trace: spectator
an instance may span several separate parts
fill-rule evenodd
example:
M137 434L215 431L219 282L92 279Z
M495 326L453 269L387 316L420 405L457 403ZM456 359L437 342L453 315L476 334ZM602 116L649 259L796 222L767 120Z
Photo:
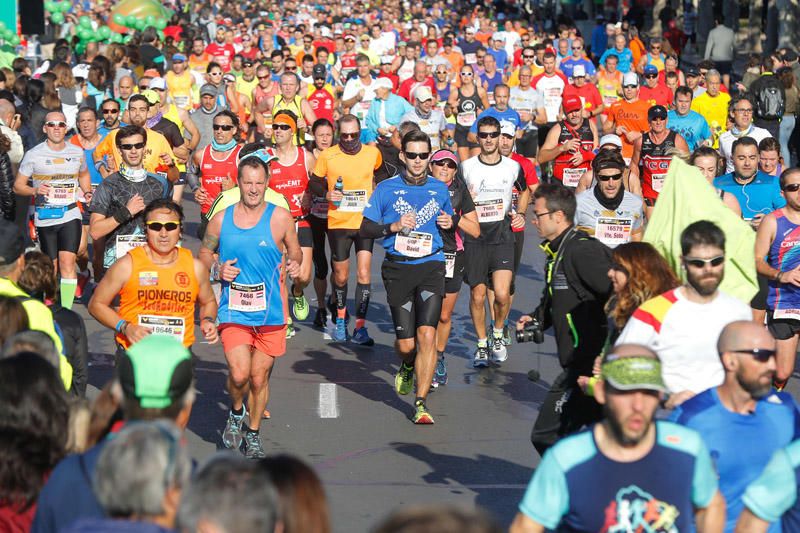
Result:
M716 27L708 33L705 52L704 59L713 61L717 67L722 76L722 81L725 86L730 86L730 76L734 53L735 35L733 30L725 25L723 17L720 13L715 16Z
M261 459L260 464L268 473L280 496L280 516L282 517L284 533L327 533L331 531L327 500L321 481L312 468L299 459L288 455L279 455Z
M6 341L18 332L29 329L29 323L27 314L24 307L17 298L12 296L0 295L0 314L3 318L0 322L0 347L4 346Z
M393 513L385 519L371 533L426 533L430 532L445 533L500 533L501 529L494 523L490 517L480 510L464 509L455 506L441 504L437 505L424 505L405 507Z
M60 365L59 355L51 338L44 332L33 330L24 330L19 332L8 338L3 348L3 356L8 357L21 353L26 352L34 353L40 356L50 363L55 369L59 369Z
M772 57L766 57L762 60L760 77L752 82L749 89L754 101L754 122L756 126L767 130L772 137L778 138L780 122L785 112L786 104L786 98L784 84L774 73L775 66Z
M780 123L778 139L781 147L781 156L783 160L783 164L787 167L795 166L796 158L792 158L792 152L790 142L794 132L796 123L796 114L799 107L800 109L800 93L794 73L790 67L783 67L777 71L776 75L783 84L785 95L785 108Z

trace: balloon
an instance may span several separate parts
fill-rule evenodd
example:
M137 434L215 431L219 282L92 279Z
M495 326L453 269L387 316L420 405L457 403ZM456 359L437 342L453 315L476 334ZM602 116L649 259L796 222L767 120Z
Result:
M167 20L163 18L158 18L155 23L155 27L159 30L164 30L167 26L168 25Z
M154 26L156 21L156 18L152 15L147 15L144 20L146 26Z
M13 31L9 29L4 29L2 32L2 36L4 41L9 42L15 35Z
M81 16L79 19L79 26L85 28L89 29L92 28L92 25L90 17L86 16Z
M77 44L75 48L77 53L80 55L84 53L86 49L86 44L83 42L81 42Z
M112 32L108 26L101 26L98 30L98 34L101 39L107 39L111 36Z
M112 19L114 23L120 25L120 26L124 26L125 21L125 17L118 13L113 15Z
M86 41L90 39L94 34L95 33L86 28L80 28L77 33L79 37L82 41Z
M137 20L137 17L134 15L127 15L125 18L125 26L129 28L134 28Z
M163 31L162 30L158 30L157 33L160 41L163 42L165 39L165 35Z
M7 28L5 23L2 21L0 21L0 32L4 31Z
M62 12L55 12L53 13L52 13L50 18L54 24L61 24L64 22L65 18Z
M58 10L58 4L51 0L49 0L44 3L44 7L47 12L51 13Z
M19 36L15 35L9 40L9 42L11 45L16 47L17 46L20 44L20 40Z
M71 9L71 4L69 0L65 0L61 2L60 3L60 12L65 13Z
M140 31L144 30L146 26L146 24L145 20L141 19L137 19L135 23L135 29L139 30Z

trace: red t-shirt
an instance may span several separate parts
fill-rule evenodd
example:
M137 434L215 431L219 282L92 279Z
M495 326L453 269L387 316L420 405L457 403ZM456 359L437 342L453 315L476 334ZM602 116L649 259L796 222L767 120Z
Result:
M602 98L597 88L594 84L586 83L580 88L573 85L569 85L564 89L563 98L571 95L579 97L582 101L583 107L586 111L592 112L601 105L603 104Z
M415 103L413 95L415 90L422 85L428 86L431 90L432 94L437 94L435 87L434 81L432 77L427 77L425 81L419 82L412 77L406 80L401 84L397 93L400 96L404 98L413 105Z
M213 61L219 63L223 71L227 73L230 69L232 60L236 52L233 45L225 43L226 44L220 44L215 41L211 43L206 47L205 52L211 56Z
M647 85L643 85L640 87L639 98L640 100L647 101L651 105L661 105L667 107L672 103L673 97L671 90L665 85L659 83L653 88L648 87Z

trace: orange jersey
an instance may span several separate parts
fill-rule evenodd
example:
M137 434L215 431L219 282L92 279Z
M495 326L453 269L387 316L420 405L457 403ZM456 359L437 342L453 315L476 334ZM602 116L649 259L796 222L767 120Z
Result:
M148 258L146 247L136 247L128 252L133 262L132 274L120 292L120 317L133 324L151 329L155 333L170 335L179 340L188 348L194 343L194 323L195 305L199 292L199 283L195 274L193 257L191 251L185 248L178 248L178 258L172 266L157 265ZM127 348L132 344L123 334L117 334L116 339L123 347Z
M642 100L637 100L634 102L629 102L623 99L613 103L609 109L608 114L609 120L613 121L617 127L622 126L628 131L633 131L643 133L649 129L649 124L647 118L647 114L650 107L649 102ZM622 154L624 158L631 158L633 154L633 144L629 142L625 135L620 135L623 145Z
M346 155L337 144L322 151L317 160L315 169L313 173L317 176L326 178L329 192L334 190L338 177L342 176L344 198L339 205L329 204L328 219L328 229L344 229L359 230L363 217L362 212L374 188L374 172L382 165L382 157L380 152L375 146L363 145L360 151L354 155Z

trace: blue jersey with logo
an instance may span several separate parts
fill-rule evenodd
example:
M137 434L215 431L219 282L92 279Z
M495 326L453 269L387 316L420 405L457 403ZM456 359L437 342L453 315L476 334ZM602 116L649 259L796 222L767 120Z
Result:
M416 227L408 237L399 234L392 234L383 238L383 247L388 254L403 256L406 263L415 264L431 261L444 261L443 242L436 220L443 210L448 215L453 215L449 191L447 185L432 177L428 177L424 183L417 185L410 184L399 175L380 182L373 192L362 215L376 223L389 224L396 222L406 213L416 212Z
M510 108L503 111L499 111L493 106L480 113L475 121L470 128L470 133L473 133L477 134L478 123L480 119L486 116L490 116L496 118L499 122L506 121L513 123L518 128L520 128L521 122L520 116L518 112Z
M776 229L775 238L770 246L767 258L767 263L774 268L784 272L796 269L800 264L800 225L795 224L788 219L782 208L774 212L776 223ZM774 310L800 310L800 288L790 283L780 283L774 280L770 280L767 298L767 309ZM795 313L784 315L784 318L797 318Z
M688 114L683 116L679 115L676 111L670 110L668 113L667 127L672 130L678 132L686 141L691 152L703 141L712 137L712 132L705 118L697 112L690 110Z
M795 533L800 531L800 503L797 498L800 481L800 440L796 440L785 448L776 451L759 477L748 486L743 497L743 503L756 517L768 522L780 522L782 530L787 533Z
M771 176L759 170L756 175L754 180L744 185L737 183L732 172L714 179L714 187L733 194L737 199L741 208L743 219L749 220L760 214L765 215L786 205L785 200L781 194L778 176Z
M674 410L670 416L671 420L697 431L703 438L719 476L719 488L726 501L726 532L733 532L738 518L743 508L742 497L748 484L758 477L774 452L784 447L800 435L800 418L794 399L787 393L773 393L757 402L755 412L745 415L732 412L721 403L716 388L711 388L686 401ZM774 533L781 531L776 524L769 532Z
M707 450L700 436L692 430L669 422L656 421L656 441L650 452L638 461L623 463L608 459L596 446L593 427L562 440L546 452L536 470L519 507L521 512L548 529L569 532L632 531L689 532L694 530L694 508L707 508L717 490L717 477Z

